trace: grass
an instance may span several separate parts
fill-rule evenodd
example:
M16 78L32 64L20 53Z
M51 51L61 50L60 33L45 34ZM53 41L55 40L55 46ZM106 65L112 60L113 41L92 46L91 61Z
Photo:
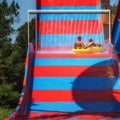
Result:
M13 109L9 108L4 108L0 107L0 120L4 120L4 118L5 118L13 112Z

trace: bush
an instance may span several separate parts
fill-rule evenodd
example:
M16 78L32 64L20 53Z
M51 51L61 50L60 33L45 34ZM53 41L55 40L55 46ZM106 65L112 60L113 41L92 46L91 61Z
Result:
M18 102L20 95L18 92L14 91L13 90L13 85L11 84L4 84L0 85L0 106L3 107L15 108Z
M10 115L13 111L13 109L7 108L1 108L0 106L0 120L5 120L3 119Z

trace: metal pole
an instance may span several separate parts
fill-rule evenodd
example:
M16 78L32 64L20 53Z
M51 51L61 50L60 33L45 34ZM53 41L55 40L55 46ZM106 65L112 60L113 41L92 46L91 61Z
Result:
M111 44L111 11L109 9L109 41Z
M66 13L71 14L79 13L78 14L82 13L80 14L84 13L88 14L97 13L109 13L110 10L108 9L104 10L28 10L28 13L31 14L39 13L42 14L68 14Z
M28 47L29 45L29 41L30 37L29 34L30 36L30 31L29 30L30 30L29 26L30 28L29 23L29 10L27 16L28 16Z
M111 42L111 13L109 9L103 9L101 10L28 10L28 43L29 45L30 33L29 29L30 31L29 20L29 14L36 14L34 13L39 14L85 14L83 13L90 14L94 14L92 13L97 14L102 13L106 14L104 13L109 13L109 42Z

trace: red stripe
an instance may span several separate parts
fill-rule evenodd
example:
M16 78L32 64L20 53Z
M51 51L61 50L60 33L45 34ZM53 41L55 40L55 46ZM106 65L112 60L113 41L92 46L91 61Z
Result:
M36 0L36 4L39 6L98 6L96 5L100 4L100 0Z
M39 25L40 31L38 31L40 35L41 34L99 34L101 33L103 29L102 20L54 20L52 21L40 21ZM38 27L35 28L38 30Z
M97 101L95 102L99 101L106 102L111 101L109 102L116 101L120 102L120 90L35 90L33 91L32 92L32 97L30 101L35 102L76 102L74 101L79 102L92 102ZM102 96L101 94L102 92Z
M23 97L20 97L18 104L21 105L23 102Z
M111 56L111 53L107 54L102 54L104 53L100 54L72 54L74 53L70 54L55 54L49 53L51 54L36 54L36 56L34 57L39 58L106 58Z
M70 112L71 113L67 112L69 113L65 112L31 112L30 114L29 112L27 116L26 114L26 118L36 119L34 118L39 119L48 119L53 120L51 119L56 120L64 119L75 118L80 118L84 120L85 119L90 120L94 120L92 119L97 120L101 118L105 118L107 119L114 118L119 118L120 116L120 112L113 112L115 113L110 112L104 113L106 112L102 113L97 112L95 113L89 113L75 112L74 113Z
M26 60L25 64L26 66L29 65L29 57L31 56L27 55L26 56Z
M118 5L116 17L120 20L120 0L119 0L119 4Z
M54 52L59 51L67 51L65 52L70 51L72 52L73 46L65 46L67 47L63 46L59 46L47 47L43 46L45 47L40 47L39 50L42 51L50 51L48 52L52 51L50 52L56 51Z
M28 80L24 77L23 83L23 87L27 86L26 85L26 81Z
M111 66L36 66L34 67L34 71L33 75L34 77L41 76L115 76L113 69L113 67Z

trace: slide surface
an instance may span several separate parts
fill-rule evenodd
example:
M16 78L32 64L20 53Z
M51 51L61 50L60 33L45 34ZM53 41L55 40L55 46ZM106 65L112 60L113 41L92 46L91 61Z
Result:
M85 15L81 16L76 14L77 15L51 15L44 14L42 15L37 15L36 22L37 23L36 30L37 34L36 39L37 45L37 49L38 50L34 51L32 44L29 44L28 50L26 58L25 75L23 85L23 92L22 92L18 107L16 109L6 120L21 119L28 120L26 119L51 120L59 120L68 119L72 120L83 119L120 119L120 65L119 60L116 55L112 53L111 49L111 45L105 41L103 25L101 18L101 15ZM37 9L43 9L47 10L54 9L101 9L101 4L100 0L72 0L72 2L67 2L70 0L36 0ZM70 51L78 35L82 36L83 41L86 42L90 37L97 42L96 39L102 44L105 43L104 47L106 52L101 53L81 54L76 54ZM91 27L94 26L94 28Z

